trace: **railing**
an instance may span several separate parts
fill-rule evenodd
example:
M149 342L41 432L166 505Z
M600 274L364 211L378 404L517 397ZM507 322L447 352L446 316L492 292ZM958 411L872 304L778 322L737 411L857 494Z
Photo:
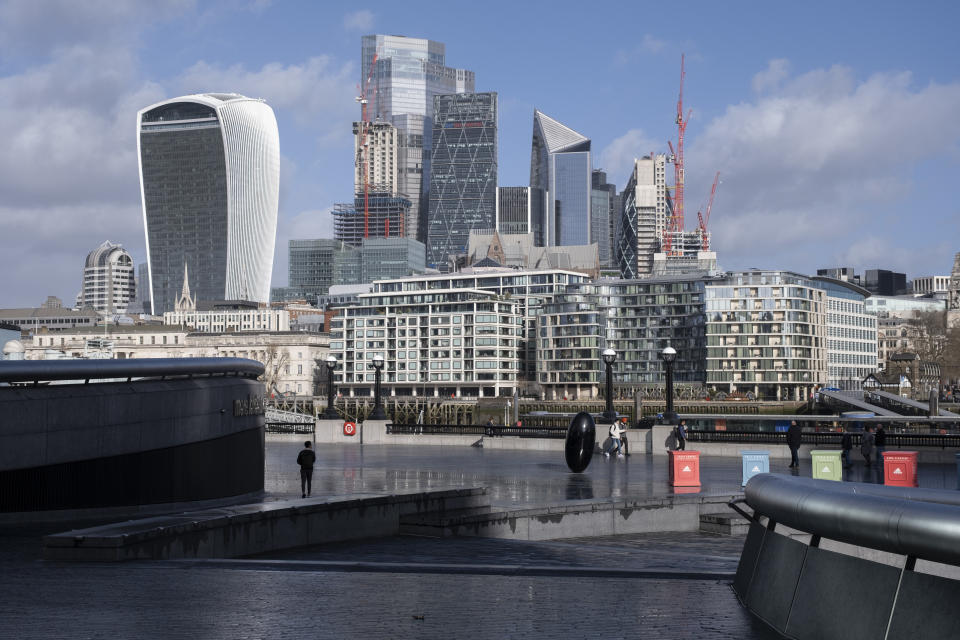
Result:
M545 438L565 438L568 428L558 427L524 427L508 426L428 424L401 424L389 423L387 427L387 434L460 435L471 435L501 437L505 436Z
M787 432L755 431L710 431L688 430L688 441L693 442L716 443L746 443L787 445ZM908 434L886 433L886 448L890 449L908 447L926 447L955 448L960 447L960 434ZM802 444L840 447L843 434L835 432L803 432L802 437ZM859 448L862 433L850 433L853 447Z
M21 383L36 384L53 381L76 381L86 383L97 380L110 381L138 378L187 378L197 376L232 376L254 378L261 376L265 370L264 365L256 361L242 358L157 358L151 359L42 360L32 361L21 360L0 362L0 383Z

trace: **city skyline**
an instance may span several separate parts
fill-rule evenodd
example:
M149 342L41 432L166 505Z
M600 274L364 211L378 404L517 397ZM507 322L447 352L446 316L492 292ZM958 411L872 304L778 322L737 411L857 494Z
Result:
M65 2L0 2L0 105L7 117L0 133L8 142L0 152L0 265L8 276L2 306L37 306L49 294L72 300L77 266L90 249L108 236L126 246L137 264L146 260L136 172L135 112L146 105L193 92L230 91L265 99L276 110L281 140L281 201L272 286L285 285L288 239L332 237L330 206L352 198L356 80L361 76L361 36L395 32L444 43L449 65L476 72L476 90L500 93L499 185L528 185L530 112L537 107L593 140L596 167L622 190L634 156L666 151L666 139L674 140L680 52L688 53L685 103L694 110L687 136L687 229L708 192L714 170L722 174L710 227L721 266L729 270L752 267L790 269L811 274L821 267L888 268L913 277L948 274L957 248L955 228L960 215L947 187L956 168L960 125L950 117L960 105L960 75L948 25L959 10L950 3L928 4L918 10L880 2L867 17L851 6L814 5L784 13L704 7L681 21L667 9L617 6L597 34L584 33L578 47L556 48L523 36L534 25L545 31L575 24L573 11L561 8L548 12L503 3L468 21L445 21L428 9L412 12L386 4L306 7L265 3L169 3L149 12L135 3L115 3L107 10L82 9ZM907 47L890 47L904 33L925 33Z

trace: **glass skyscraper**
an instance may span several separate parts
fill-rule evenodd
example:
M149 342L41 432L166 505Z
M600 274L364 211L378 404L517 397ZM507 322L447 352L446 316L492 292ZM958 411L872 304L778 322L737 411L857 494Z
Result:
M371 84L372 101L370 108L370 121L383 120L397 127L397 158L398 190L409 197L412 205L405 228L405 235L425 241L426 229L421 227L420 220L426 216L426 192L429 187L431 136L435 95L474 92L474 72L445 66L445 44L431 40L387 35L371 35L362 37L361 86L365 83L376 55Z
M470 231L474 229L493 229L496 223L497 171L497 94L492 92L463 94L441 95L434 98L434 122L432 132L431 175L427 232L427 263L444 271L449 265L449 257L465 253Z
M278 210L279 178L279 135L273 111L265 102L235 94L185 95L141 109L137 116L137 139L152 314L172 311L183 284L186 265L190 275L190 286L200 301L231 300L269 301Z
M503 234L534 234L534 246L543 246L543 228L538 224L542 221L543 201L543 193L540 189L528 187L498 187L497 214L497 231Z
M584 245L597 241L591 237L591 193L592 187L591 140L535 109L534 116L531 161L530 187L542 189L546 194L545 208L542 225L544 232L544 246Z

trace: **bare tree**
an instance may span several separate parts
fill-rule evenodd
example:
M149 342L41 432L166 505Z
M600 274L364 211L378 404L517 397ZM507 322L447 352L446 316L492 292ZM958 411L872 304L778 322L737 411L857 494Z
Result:
M288 362L288 355L286 350L281 350L276 345L267 347L264 360L265 371L262 377L268 396L281 393L279 386L279 380L284 368Z

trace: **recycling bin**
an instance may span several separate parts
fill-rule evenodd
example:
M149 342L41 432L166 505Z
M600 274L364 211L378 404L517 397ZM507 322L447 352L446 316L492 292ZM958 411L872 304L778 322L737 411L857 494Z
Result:
M917 470L917 461L918 451L888 451L883 453L884 484L889 486L918 487Z
M696 487L700 486L699 471L699 451L669 451L669 473L671 485L675 487Z
M842 463L840 450L815 450L811 451L812 465L812 477L816 479L821 479L837 481L842 481Z
M746 486L749 479L755 475L762 473L769 473L769 451L741 451L742 459L742 486Z

